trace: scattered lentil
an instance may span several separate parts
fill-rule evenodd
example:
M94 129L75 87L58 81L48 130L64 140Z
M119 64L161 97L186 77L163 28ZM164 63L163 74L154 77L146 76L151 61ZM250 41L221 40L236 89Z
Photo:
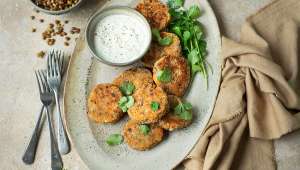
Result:
M44 22L44 19L42 19L38 20L42 23Z
M32 28L32 32L36 32L36 28Z
M65 47L66 46L69 46L69 43L68 42L64 42Z
M66 38L65 36L65 40L68 41L71 39L71 38L67 36Z
M42 58L45 56L45 52L43 51L41 51L37 53L37 57Z
M34 20L35 18L35 16L31 16L31 19Z
M55 39L51 39L51 38L47 40L47 44L51 46L54 45L56 40Z

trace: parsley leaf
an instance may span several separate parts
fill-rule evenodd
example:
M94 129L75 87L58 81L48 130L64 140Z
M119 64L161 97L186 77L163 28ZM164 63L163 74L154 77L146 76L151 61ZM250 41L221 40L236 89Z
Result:
M126 81L125 81L121 84L120 89L124 96L125 95L130 95L134 92L135 88L135 87L132 82Z
M142 134L147 135L148 135L148 134L150 131L151 130L149 125L144 124L140 124L142 125L139 125L139 130L140 130Z
M172 73L170 69L166 68L167 69L159 70L156 74L157 78L160 82L167 83L171 81L172 79Z
M122 135L118 134L112 134L106 139L106 143L111 146L113 146L121 144L123 142L123 138Z
M158 102L152 101L151 104L151 110L153 111L157 111L159 109L160 105Z
M192 112L191 114L192 105L190 103L184 102L186 103L180 103L174 108L175 114L176 115L182 119L185 120L191 120L192 118Z
M168 0L167 5L168 3L168 6L175 9L179 8L183 6L184 0Z
M134 102L134 98L131 96L129 96L127 97L128 101L126 104L126 107L129 108L133 106Z
M187 14L188 12L188 17L193 18L191 19L196 19L200 17L200 10L198 6L194 5L189 8Z
M152 35L154 36L155 40L159 41L161 38L159 30L155 28L154 28L150 31L152 31Z
M162 46L167 46L171 44L172 42L172 38L170 37L165 37L161 39L160 38L159 44Z
M120 109L124 112L128 112L127 111L131 106L133 106L134 102L134 98L131 96L124 96L118 101L118 105Z
M192 120L192 116L191 112L187 111L186 111L182 112L182 113L178 115L181 119L186 120Z
M158 29L154 28L153 30L152 28L152 34L155 39L159 44L159 45L163 46L167 46L171 44L172 42L172 38L167 36L167 37L162 38L160 35L160 33Z

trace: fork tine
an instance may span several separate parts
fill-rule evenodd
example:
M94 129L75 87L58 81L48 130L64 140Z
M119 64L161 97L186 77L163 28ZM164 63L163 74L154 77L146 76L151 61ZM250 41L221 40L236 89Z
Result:
M35 71L35 74L38 86L39 91L40 95L42 92L39 78L38 73L38 71Z
M47 79L46 79L44 74L44 70L40 70L39 74L40 74L41 79L44 90L44 92L48 92L49 90L48 91L48 86Z
M61 55L61 59L60 62L61 60L60 67L60 74L63 75L64 69L64 52L62 56Z
M39 70L37 71L40 82L42 92L45 92L45 87L43 77L41 74L41 70Z
M47 80L46 74L46 70L42 70L41 73L41 74L43 81L45 89L46 92L50 92L50 90Z
M60 62L59 64L60 60L59 62L59 56L55 58L55 72L56 76L60 75L60 67L59 69L60 66Z
M55 57L55 53L53 53L53 55L51 57L51 75L54 76L55 75L55 71L54 68L55 70L54 65L55 67L54 63Z
M50 76L51 74L51 58L53 51L50 51L47 58L47 75Z

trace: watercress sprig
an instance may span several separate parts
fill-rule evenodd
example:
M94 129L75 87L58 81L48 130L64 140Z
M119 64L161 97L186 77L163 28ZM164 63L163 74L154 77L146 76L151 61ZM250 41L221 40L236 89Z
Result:
M199 6L193 5L187 9L184 9L183 6L184 0L168 0L168 5L170 9L169 12L171 16L171 21L168 28L170 32L174 33L180 38L183 49L183 53L187 58L191 67L191 71L193 78L198 71L203 75L207 84L207 73L205 61L205 57L207 54L206 46L207 47L206 41L204 38L204 34L203 29L201 23L197 19L200 17L201 13Z

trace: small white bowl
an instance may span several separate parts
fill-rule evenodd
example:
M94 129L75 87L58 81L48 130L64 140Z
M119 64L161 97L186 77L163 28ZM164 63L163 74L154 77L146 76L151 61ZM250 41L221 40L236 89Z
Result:
M90 50L93 55L94 56L102 62L109 65L118 66L124 66L129 65L141 59L148 50L150 45L152 36L150 26L145 17L135 10L129 7L125 6L112 6L114 7L109 7L98 12L93 15L89 20L86 29L85 35L87 44ZM141 35L144 36L145 40L145 44L141 44L140 48L140 55L136 56L132 56L132 60L131 58L128 62L114 62L110 61L97 52L95 46L95 33L97 25L102 19L108 16L113 15L120 15L118 14L125 15L126 15L133 18L138 19L138 21L142 23L143 27L143 31Z

